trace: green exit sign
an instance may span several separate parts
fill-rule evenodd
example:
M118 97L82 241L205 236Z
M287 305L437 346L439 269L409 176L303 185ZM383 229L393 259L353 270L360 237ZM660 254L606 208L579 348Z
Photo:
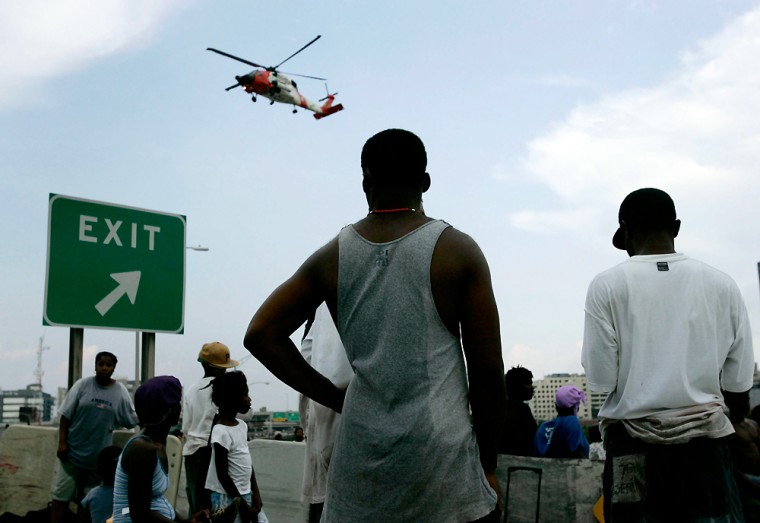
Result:
M184 329L184 308L186 220L184 216L153 211L59 195L51 194L49 200L48 249L43 323L49 325L182 333Z

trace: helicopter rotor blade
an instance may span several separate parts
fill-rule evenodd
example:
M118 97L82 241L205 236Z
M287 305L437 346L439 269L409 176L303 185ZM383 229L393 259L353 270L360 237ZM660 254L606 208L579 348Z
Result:
M225 52L218 50L214 48L207 48L207 50L214 52L221 55L243 63L254 67L261 68L266 68L266 67L256 63L243 59Z
M338 95L338 92L334 92L336 93L328 94L329 95L318 100L320 102L327 100L330 96L334 96L333 97Z
M306 75L293 73L284 72L280 71L282 73L291 76L301 77L306 78L324 81L326 81L326 79L324 78Z
M276 69L289 60L298 54L318 40L321 36L322 35L317 35L314 39L305 45L300 49L281 62L277 65L271 68L272 69Z

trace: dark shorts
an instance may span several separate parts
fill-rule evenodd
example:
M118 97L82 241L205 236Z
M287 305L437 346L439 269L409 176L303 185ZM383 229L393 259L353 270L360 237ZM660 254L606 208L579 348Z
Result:
M210 492L205 489L207 474L211 460L211 446L205 446L200 448L194 453L184 457L184 462L186 481L186 492L188 500L189 513L194 514L202 510L211 508Z
M609 523L649 521L708 522L743 522L741 504L734 477L729 444L730 436L716 439L696 438L684 444L670 445L647 444L630 436L620 422L608 427L605 437L606 459L603 475L604 507L605 522Z

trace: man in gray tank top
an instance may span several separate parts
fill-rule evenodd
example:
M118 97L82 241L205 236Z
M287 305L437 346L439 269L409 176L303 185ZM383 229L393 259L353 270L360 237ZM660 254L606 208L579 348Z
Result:
M487 262L473 239L444 222L427 217L422 210L422 195L430 186L425 149L420 139L408 131L389 129L369 138L362 151L363 189L370 209L366 217L342 230L338 236L311 256L292 277L274 291L252 318L243 343L277 377L306 396L342 414L329 471L328 486L322 522L370 521L392 522L425 521L461 523L479 520L498 521L496 459L505 395L499 323ZM322 301L326 302L337 327L355 376L346 391L341 390L307 364L290 338Z

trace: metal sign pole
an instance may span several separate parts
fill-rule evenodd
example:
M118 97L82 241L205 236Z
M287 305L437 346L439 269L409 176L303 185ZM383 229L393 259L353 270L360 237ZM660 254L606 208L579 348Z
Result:
M141 370L141 382L143 383L147 380L155 376L155 332L142 332L142 347Z
M132 394L136 390L140 383L140 332L135 330L135 363L134 386L132 389Z
M83 328L71 328L70 331L69 357L68 366L68 388L70 389L77 380L81 379L82 375L83 349Z

